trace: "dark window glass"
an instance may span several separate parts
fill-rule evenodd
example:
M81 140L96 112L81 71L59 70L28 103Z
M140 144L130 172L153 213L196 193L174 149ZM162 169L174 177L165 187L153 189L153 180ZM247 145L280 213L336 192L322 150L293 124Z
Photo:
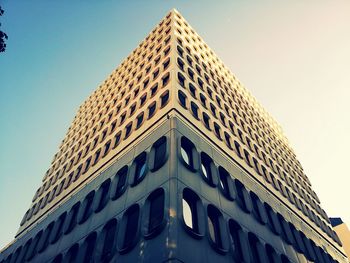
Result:
M191 111L194 117L198 120L199 120L198 110L198 106L193 102L191 102Z
M39 239L38 248L38 252L40 253L46 249L49 244L49 238L54 225L54 222L51 222L47 227L43 233L40 240Z
M137 119L136 128L136 129L140 128L140 127L142 124L144 116L144 115L143 111L142 113L138 115L136 119Z
M83 166L83 164L80 164L82 165L78 165L80 166L76 169L74 177L74 181L75 181L80 177ZM91 160L91 157L88 159ZM87 168L88 170L88 165ZM57 194L56 195L57 197Z
M117 172L113 179L112 193L111 197L113 201L114 200L121 196L124 192L126 188L127 176L128 170L128 166L124 166Z
M238 156L242 159L243 158L241 154L241 147L239 143L235 141L234 140L235 149Z
M224 196L230 200L233 200L233 197L230 188L231 177L227 170L226 171L223 167L219 167L218 172L219 170L219 183L220 189Z
M155 112L156 107L156 103L152 103L148 108L148 118L149 120L152 116L153 118L153 116Z
M101 259L100 257L101 262L110 262L113 256L115 247L116 240L117 220L114 218L107 222L102 231L103 237L102 235L103 241L102 239L103 244L102 248Z
M249 253L246 252L248 246L245 233L243 232L241 227L235 220L231 219L230 219L228 224L229 226L229 231L231 239L231 244L233 252L233 257L235 261L236 262L249 262Z
M244 212L249 212L248 201L248 197L249 199L248 193L246 189L242 183L239 180L235 179L235 185L237 197L236 195L236 201L240 207Z
M178 91L178 98L181 106L185 108L186 108L186 104L187 98L185 94L181 91Z
M113 148L115 148L118 144L119 146L121 136L121 132L118 132L115 136L115 140Z
M284 263L290 263L290 262L287 256L286 256L282 254L281 257L281 262Z
M190 83L189 85L189 89L191 94L195 99L196 97L196 89L193 84Z
M167 140L165 136L164 136L159 139L153 144L152 149L154 152L154 157L153 163L152 172L157 170L163 166L167 159Z
M148 94L144 94L140 99L140 106L141 106L145 103L147 95Z
M88 219L92 212L92 208L93 200L95 195L95 191L92 191L86 196L81 206L81 208L79 212L79 216L78 223L81 224L85 222Z
M107 155L107 154L109 151L111 143L111 140L110 140L105 144L104 149L104 153L103 154L104 156Z
M37 251L37 247L40 239L43 233L42 229L41 231L38 232L34 238L29 248L28 249L26 257L27 262L28 261L30 260L36 255Z
M222 139L221 136L221 129L219 125L218 124L214 122L214 126L215 134L217 137L217 138L221 140Z
M177 58L177 62L181 70L184 71L184 62L179 58Z
M212 205L208 205L207 210L208 218L208 228L209 236L216 249L223 249L223 242L221 234L222 232L220 221L220 219L222 216L221 212L215 207Z
M206 153L202 152L201 155L201 174L203 178L209 185L214 186L215 186L214 176L216 176L213 173L216 168L211 157L209 157Z
M158 87L158 83L156 83L151 89L151 97L152 97L156 94Z
M149 200L150 204L149 219L148 229L148 233L151 233L157 230L161 225L163 221L164 217L164 201L165 203L164 196L164 190L162 189L157 189L156 191L151 194Z
M63 254L59 254L53 259L52 263L61 263L63 258L62 255Z
M264 247L262 245L256 235L250 232L248 233L249 249L250 247L251 262L258 263L262 263L267 262L265 251Z
M132 126L132 122L131 122L126 126L125 131L125 138L126 138L131 134Z
M131 206L125 213L123 217L125 217L126 222L124 236L123 235L122 249L126 250L131 248L132 247L136 244L139 226L139 219L140 209L138 204Z
M225 140L227 146L231 149L232 149L231 140L231 139L230 135L226 132L224 132Z
M168 72L166 75L162 77L162 83L163 87L167 85L169 83L170 75ZM164 64L164 70L169 64L170 60L171 59L167 60Z
M169 91L167 91L161 95L161 107L163 107L168 103L169 99Z
M132 184L133 186L136 185L141 182L144 178L147 172L147 164L146 159L147 161L147 156L146 152L144 152L142 153L136 157L134 162L135 168L133 184Z
M53 244L62 236L63 228L64 223L66 218L67 213L65 211L64 213L60 215L60 216L56 221L50 236L50 243Z
M77 262L84 262L91 263L95 262L94 259L94 252L95 248L96 240L97 235L96 232L91 232L85 239L79 251Z
M290 226L286 220L285 220L281 214L277 213L277 216L279 220L281 227L281 233L282 237L287 243L292 245L295 244L294 238L290 228Z
M101 153L101 149L97 150L99 151L96 151L93 165L96 165L99 160L99 158Z
M203 121L205 125L205 127L209 130L211 130L210 125L210 118L204 111L203 114Z
M76 243L70 247L66 254L64 258L64 262L67 263L72 263L76 262L77 256L79 249L79 244Z
M200 94L200 100L203 106L206 108L206 97L202 94Z
M109 193L111 182L111 181L109 178L103 182L97 192L95 200L95 211L96 213L102 210L106 205L109 200Z
M180 73L178 73L178 80L181 86L184 87L185 87L185 77Z
M80 206L80 201L73 206L68 214L66 222L64 229L64 234L66 234L70 233L75 226L76 226L77 222L77 218Z
M280 261L278 255L275 250L271 245L267 244L265 246L266 251L267 259L269 263L280 263Z
M250 192L251 202L252 200L252 206L253 210L252 211L254 216L261 224L265 224L267 222L267 218L265 208L262 203L260 199L254 192Z
M85 164L85 168L83 173L86 173L88 170L89 169L92 157L90 157L86 160Z
M19 254L17 259L16 262L24 262L27 255L28 249L30 246L32 242L32 239L29 239L25 244L22 249L20 254Z

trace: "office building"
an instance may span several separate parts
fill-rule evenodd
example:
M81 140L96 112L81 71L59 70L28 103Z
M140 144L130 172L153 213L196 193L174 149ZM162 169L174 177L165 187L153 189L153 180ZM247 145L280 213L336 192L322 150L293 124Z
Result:
M317 196L279 125L230 71L176 10L172 10L140 44L80 107L33 199L32 204L24 216L14 241L1 252L0 262L222 262L348 262L344 251Z

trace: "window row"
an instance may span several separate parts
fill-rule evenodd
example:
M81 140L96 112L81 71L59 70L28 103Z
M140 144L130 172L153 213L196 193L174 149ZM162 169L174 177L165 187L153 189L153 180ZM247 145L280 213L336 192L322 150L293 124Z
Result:
M110 93L114 94L114 93L118 94L123 93L121 90L121 85L116 88L113 87L119 83L124 83L126 88L132 86L132 83L127 83L131 81L136 78L139 80L141 79L141 74L135 77L136 73L145 72L151 70L151 65L157 65L161 59L160 55L160 50L165 46L163 53L165 57L169 54L170 48L169 44L170 40L170 36L168 36L170 31L170 27L166 28L168 29L164 29L165 35L161 34L158 38L158 46L153 43L147 48L152 48L147 52L146 51L141 55L141 49L136 49L134 53L138 50L137 54L133 55L131 58L127 58L126 61L130 60L131 64L128 69L122 69L118 68L116 72L123 75L116 78L115 76L110 76L111 80L105 81L106 86L97 90L91 95L89 99L94 101L94 105L88 104L83 108L86 108L84 112L79 111L71 127L64 142L69 138L70 138L77 133L77 128L79 129L76 122L88 117L87 114L90 114L90 109L93 109L99 105L105 105L106 101L105 97ZM145 58L147 53L147 59L149 60L154 57L152 64L147 65L146 61L141 60ZM161 39L162 41L165 36L164 43L159 44ZM80 122L79 126L83 125ZM130 71L134 68L133 72ZM99 97L97 101L96 100L97 97ZM167 26L170 22L169 20ZM140 55L142 57L140 60ZM160 29L163 31L163 28ZM135 59L135 55L137 56ZM108 86L106 83L108 82ZM112 101L112 95L111 98Z
M158 88L158 84L161 88L169 79L169 74L163 75L162 79L156 83L154 83L159 77L168 67L170 63L170 58L166 58L170 50L170 46L168 46L167 51L164 55L163 61L161 66L154 69L149 66L145 71L146 77L142 74L138 75L136 84L132 81L121 91L119 86L115 93L117 97L111 97L103 100L101 106L96 106L89 115L86 117L88 122L79 124L79 129L75 132L75 136L71 138L69 142L64 143L65 147L61 149L62 155L66 152L75 144L70 153L79 151L79 146L81 146L84 134L85 134L84 140L86 141L88 137L94 136L95 132L100 130L115 116L120 113L120 109L126 108L130 102L130 104L135 101L129 109L131 111L138 108L138 101L141 100L140 96L141 90L148 88L152 83L152 92L145 92L142 96L145 97L147 93L151 93L150 97L154 96ZM68 153L56 161L53 162L52 171L53 172L67 159L67 155L72 155ZM106 122L106 118L102 119L106 115L108 119ZM141 85L137 85L140 81ZM161 57L159 57L158 64ZM79 140L78 144L75 143ZM90 134L87 134L88 130ZM109 105L106 106L107 102Z
M259 223L269 226L272 231L283 236L283 232L276 230L274 225L269 220L269 215L271 215L267 204L260 200L260 199L253 191L248 191L242 183L238 179L234 179L226 169L222 167L217 168L212 158L204 152L198 153L194 144L190 140L185 137L181 137L179 152L178 154L182 163L192 172L199 172L203 180L211 187L218 187L220 191L228 200L235 201L240 208L246 213L251 213ZM341 246L341 243L337 235L333 230L325 232ZM304 203L301 200L300 203Z
M289 166L282 150L274 148L275 141L271 140L271 138L267 138L262 133L262 129L253 123L252 119L246 116L247 110L242 111L240 107L231 100L229 95L228 99L221 89L222 98L228 103L223 102L216 94L214 101L213 95L213 91L209 86L205 85L200 77L194 78L195 72L189 67L187 67L187 74L190 80L188 80L180 73L178 73L178 79L181 86L185 88L188 86L188 89L191 95L201 103L203 107L211 110L213 116L221 121L224 126L228 126L225 116L232 117L235 121L245 132L249 136L251 140L256 141L258 145L271 155L273 159L286 169L291 174L299 174L300 180L306 179L303 173L298 170L295 166ZM177 62L181 70L185 72L185 63L178 57ZM217 105L219 106L218 108L208 101L206 96L204 94L208 95L211 100ZM216 84L212 82L212 86L218 95L219 94L218 89ZM196 64L196 71L200 76L200 67ZM208 84L210 79L208 75L204 75L205 79ZM198 92L195 86L199 86L200 90L205 91L204 93ZM219 113L218 109L225 110L226 113L221 112L219 117ZM235 100L236 96L231 93L231 97ZM190 61L187 54L187 61ZM194 80L197 84L193 85ZM285 162L281 161L285 158ZM306 183L305 187L309 187ZM229 126L232 128L233 124ZM250 128L254 128L254 131ZM180 50L178 46L178 51Z
M142 210L140 204L135 204L131 206L125 211L120 219L112 218L99 230L94 231L81 241L74 244L64 253L59 254L50 262L108 262L113 258L117 251L121 254L129 252L137 243L142 232L145 239L150 239L160 234L167 222L166 205L166 198L164 188L158 188L147 197ZM19 262L32 261L35 257L40 258L42 253L49 245L54 244L64 235L70 233L74 227L74 224L81 223L81 220L85 220L88 215L87 210L89 206L83 202L81 206L83 212L80 212L76 204L68 214L65 212L54 222L53 222L44 230L39 231L35 237L30 239L22 246L13 253L0 263L11 262ZM96 197L99 201L95 203L95 213L101 209L101 205L107 201L101 197ZM107 192L105 183L100 186ZM93 196L87 195L89 200L93 199ZM143 219L141 222L141 213Z
M154 143L149 153L143 152L136 157L130 167L125 166L118 171L112 180L108 178L102 185L99 191L98 191L104 200L103 205L106 205L109 199L116 200L125 190L129 181L130 186L135 186L141 182L145 177L148 171L155 172L163 166L167 160L168 156L168 144L167 139L164 135ZM26 212L21 222L21 225L28 221L42 209L47 204L52 201L54 195L58 196L62 191L63 189L67 189L70 185L78 179L80 175L85 173L90 165L92 165L91 160L86 165L80 168L75 173L71 173L65 181L65 179L59 184L59 188L55 188L47 195ZM86 201L89 205L88 206L92 209L92 202L95 196L95 191L93 191L87 196ZM91 200L87 197L92 196ZM80 206L79 202L76 206ZM99 208L98 211L102 209Z
M33 198L33 201L42 196L49 187L57 182L57 179L63 177L64 174L67 173L92 151L100 144L101 144L110 136L114 134L114 145L117 145L122 137L121 136L122 131L116 133L116 128L121 126L140 108L144 106L149 99L155 98L155 96L158 92L158 90L163 89L169 82L170 75L168 71L167 73L163 75L160 82L155 83L151 89L140 97L138 102L131 105L129 109L120 114L121 105L118 106L115 115L120 117L112 121L111 118L102 121L99 128L96 127L79 142L72 150L70 156L74 151L76 154L69 161L65 159L66 163L59 166L62 168L46 180L41 188L40 187ZM148 115L144 117L144 112L139 113L133 121L128 123L125 128L125 137L129 136L133 130L139 129L143 123L145 119L149 119L153 116L157 109L157 101L155 101L149 105L146 114ZM169 102L169 90L166 90L160 95L158 108L162 108ZM108 127L103 130L100 134L96 135L94 139L90 142L91 138L95 135L96 131L100 131L102 126L107 124L111 123ZM105 145L103 156L107 153L106 148L110 149L112 137ZM95 151L98 153L102 149Z
M102 95L105 90L111 92L112 88L116 82L125 82L132 70L139 67L142 69L142 64L146 64L143 60L147 57L146 56L155 51L159 52L160 48L160 43L165 37L164 43L165 45L169 43L169 37L170 29L169 25L171 22L170 18L167 21L163 20L159 26L133 51L109 77L106 81L105 79L103 86L92 94L79 109L78 114L80 114L75 117L75 121L79 119L79 116L86 112L82 110L86 108L90 108L92 103L94 103L94 98L97 96ZM158 29L157 40L155 33Z
M182 217L184 227L188 234L197 239L202 239L206 232L211 245L219 254L226 254L231 250L235 262L286 262L290 262L286 256L277 252L271 245L262 241L253 233L246 230L236 221L232 218L228 219L227 224L222 212L212 204L206 205L206 209L201 199L195 192L188 188L185 188L182 193ZM283 238L288 244L292 245L298 253L303 253L308 260L316 262L336 262L332 257L321 248L317 246L314 242L306 237L302 232L297 230L292 224L287 222L280 214L274 214L273 218L269 213L269 219L275 230L280 232Z
M267 129L264 124L264 118L261 118L254 107L251 106L250 103L242 103L245 102L244 97L240 94L228 83L230 89L228 88L224 78L220 80L215 77L220 73L216 70L215 71L209 70L204 60L200 61L200 60L196 54L193 55L198 64L195 65L196 70L199 75L201 75L201 72L210 72L211 78L206 74L204 73L205 80L209 84L211 83L213 87L219 95L218 86L221 86L220 93L223 99L231 105L233 104L232 97L236 104L235 107L239 115L247 121L249 120L251 127L255 128L256 132L263 138L270 143L267 143L270 145L285 158L288 163L292 166L303 176L302 169L299 162L295 159L295 155L281 139L275 134L273 130L270 129L266 132L262 132ZM184 54L184 50L178 45L178 52L181 57L186 59L188 65L192 65L193 60L191 57L191 48L188 46L186 46L187 55ZM178 65L183 69L184 64L182 60L178 58ZM192 70L188 72L189 76L193 76L194 72ZM183 46L182 40L178 38L178 43ZM198 78L199 85L204 82L199 78ZM223 90L223 88L225 89L227 96ZM285 152L288 152L288 155L285 155ZM217 103L221 105L221 101ZM289 157L292 157L292 161ZM247 116L248 113L250 117ZM202 67L199 65L200 63ZM278 146L276 144L277 142Z
M260 175L264 174L265 177L273 174L267 171L267 167L285 181L301 197L305 200L328 222L328 217L317 203L308 195L302 189L297 182L300 182L289 176L278 166L262 151L247 137L243 133L240 129L235 126L231 121L228 122L230 130L227 128L226 119L224 114L220 113L221 124L211 119L206 110L199 108L196 103L188 99L186 94L180 90L178 92L178 99L181 106L190 111L197 120L202 121L204 125L208 130L213 131L218 139L225 142L228 147L232 150L236 145L235 149L239 157L245 160L249 166L254 168ZM251 155L247 150L240 147L238 142L232 139L231 135L238 138L243 143L248 146L250 152L253 152L258 159L251 157ZM210 107L213 116L217 116L216 109L211 103ZM302 187L308 189L308 192L313 193L310 187L307 188L304 183ZM195 93L190 84L189 88L192 95ZM205 103L205 96L201 96L201 101L203 106L203 100ZM262 160L266 166L262 165L258 160ZM226 129L221 129L223 124ZM292 201L293 204L296 203Z

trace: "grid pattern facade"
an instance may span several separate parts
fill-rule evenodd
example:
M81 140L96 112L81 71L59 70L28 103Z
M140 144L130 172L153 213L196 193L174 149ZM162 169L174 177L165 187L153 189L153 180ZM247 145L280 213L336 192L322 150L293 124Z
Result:
M160 23L80 107L43 180L22 220L16 239L5 251L1 262L71 262L93 258L98 262L119 259L123 262L163 262L170 259L184 263L194 248L210 251L191 261L200 262L254 262L347 262L339 237L332 229L328 218L301 165L278 124L229 70L176 10L172 10ZM161 246L166 246L162 254L157 252Z

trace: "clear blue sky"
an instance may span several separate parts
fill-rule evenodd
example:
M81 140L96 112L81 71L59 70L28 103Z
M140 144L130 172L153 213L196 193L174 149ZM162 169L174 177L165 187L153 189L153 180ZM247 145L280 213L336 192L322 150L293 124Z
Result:
M9 36L7 51L0 55L0 209L0 247L11 241L30 202L62 139L78 107L85 99L136 46L171 8L176 7L224 62L280 123L294 148L325 208L330 216L341 216L350 225L350 213L347 200L350 177L348 165L349 150L350 110L350 2L329 0L291 1L248 1L244 0L230 1L94 1L0 0L5 13L0 19L3 29Z

